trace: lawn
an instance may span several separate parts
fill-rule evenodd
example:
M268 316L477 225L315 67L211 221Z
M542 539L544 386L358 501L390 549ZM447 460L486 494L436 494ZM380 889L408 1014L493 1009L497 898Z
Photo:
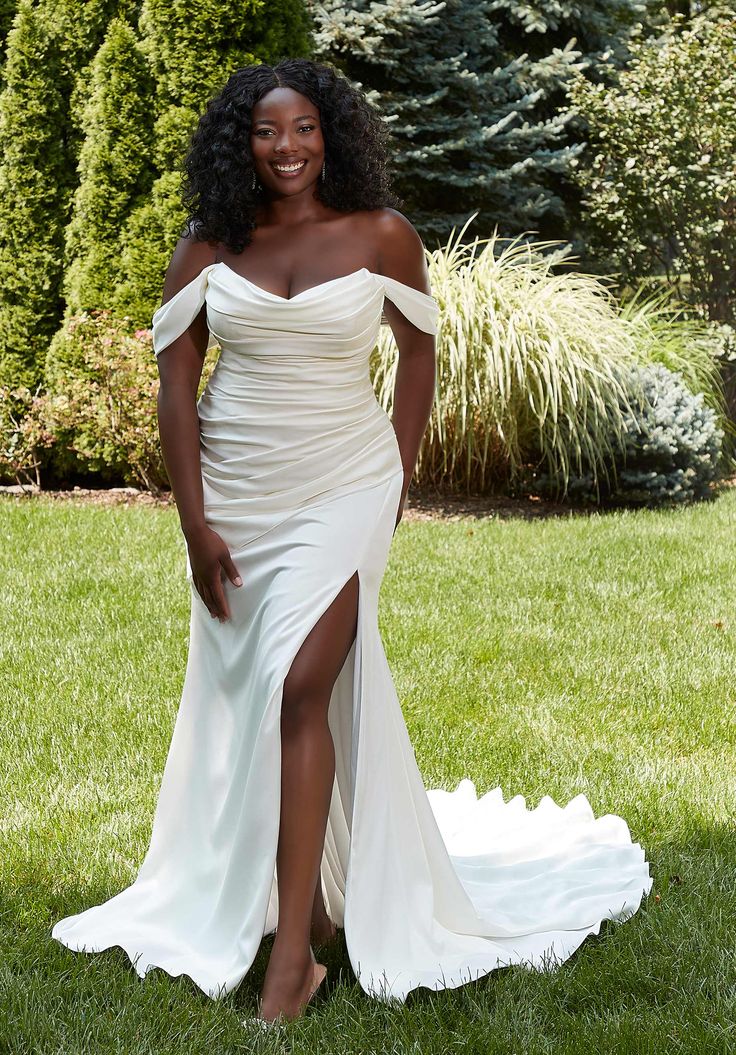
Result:
M133 506L100 507L43 499L0 501L2 733L0 740L0 1052L25 1053L224 1053L252 1051L516 1055L591 1053L725 1053L736 1051L736 616L734 609L736 490L711 503L676 511L643 511L538 520L406 521L396 533L381 596L380 626L418 761L427 786L451 788L468 775L481 793L500 785L506 798L521 793L532 807L547 793L561 803L584 791L597 813L621 813L649 858L655 887L638 914L623 925L608 923L559 969L546 975L512 967L448 992L416 990L404 1006L392 1007L366 997L352 974L343 942L328 954L328 997L288 1029L284 1039L246 1035L239 1018L254 1011L270 939L236 993L212 1002L188 980L155 969L141 982L120 948L93 955L71 952L49 937L52 923L116 893L131 882L145 853L156 796L184 677L189 609L183 546L174 509Z

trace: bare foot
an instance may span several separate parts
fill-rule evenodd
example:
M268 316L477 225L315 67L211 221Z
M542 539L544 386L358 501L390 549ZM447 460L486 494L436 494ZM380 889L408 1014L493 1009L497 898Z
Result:
M308 957L297 959L291 954L288 959L280 957L277 952L275 960L273 950L267 969L259 1004L259 1017L267 1021L273 1021L279 1017L290 1020L299 1017L326 974L325 966L317 962L310 947Z

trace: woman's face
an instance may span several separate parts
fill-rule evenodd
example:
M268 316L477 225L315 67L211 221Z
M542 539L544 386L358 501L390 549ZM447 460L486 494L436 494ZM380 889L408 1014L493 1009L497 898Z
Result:
M279 87L271 90L252 107L251 149L257 176L264 187L280 195L298 192L315 183L320 176L324 157L324 144L317 107L305 96L288 87Z

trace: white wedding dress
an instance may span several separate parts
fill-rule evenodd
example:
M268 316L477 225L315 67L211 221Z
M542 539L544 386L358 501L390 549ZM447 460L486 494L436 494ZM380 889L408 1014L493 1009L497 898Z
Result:
M561 808L547 795L530 811L521 795L505 803L500 787L477 798L473 782L464 778L454 791L424 789L379 635L378 598L404 479L396 435L369 382L369 356L379 337L384 295L423 332L436 333L438 306L430 295L365 269L319 284L289 299L264 290L220 262L209 265L154 313L153 328L156 355L186 329L205 303L211 344L220 344L221 354L198 403L206 521L228 545L244 586L225 585L232 619L213 620L191 581L189 650L182 695L160 789L149 848L133 884L106 902L56 922L51 935L72 950L92 952L121 945L142 978L151 967L188 976L213 999L238 987L279 916L275 871L280 805L280 707L283 678L307 633L357 569L360 589L357 636L335 685L328 716L336 753L336 772L320 871L327 912L344 931L350 961L363 990L378 999L403 1001L414 987L454 988L504 965L550 968L566 959L606 919L624 921L636 911L652 883L644 853L618 815L595 816L583 793Z

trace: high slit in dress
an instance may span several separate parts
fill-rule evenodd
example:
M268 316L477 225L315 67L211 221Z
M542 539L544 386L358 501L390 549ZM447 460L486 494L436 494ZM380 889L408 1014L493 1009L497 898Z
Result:
M156 805L149 848L133 883L108 901L56 922L51 935L72 950L93 952L121 945L142 977L153 967L188 976L214 999L238 987L279 916L275 869L280 809L280 710L283 679L310 629L357 570L359 581L357 634L332 692L328 719L335 746L336 769L321 865L321 882L328 915L343 929L350 961L363 991L382 1000L402 1000L417 986L451 989L512 963L543 970L563 962L606 919L624 921L636 911L652 883L642 847L632 841L626 821L612 813L596 818L583 793L560 807L547 795L531 810L519 794L505 803L500 787L478 797L471 779L462 779L454 791L424 788L379 634L378 600L402 490L403 470L395 432L370 383L368 358L378 339L385 296L421 331L436 333L439 307L432 296L365 268L320 284L288 299L269 293L220 262L209 265L153 314L154 351L158 354L187 329L205 303L210 345L220 344L220 356L198 402L205 519L227 544L244 586L224 582L232 619L213 620L193 584L187 554L185 572L191 588L189 648L183 689Z

